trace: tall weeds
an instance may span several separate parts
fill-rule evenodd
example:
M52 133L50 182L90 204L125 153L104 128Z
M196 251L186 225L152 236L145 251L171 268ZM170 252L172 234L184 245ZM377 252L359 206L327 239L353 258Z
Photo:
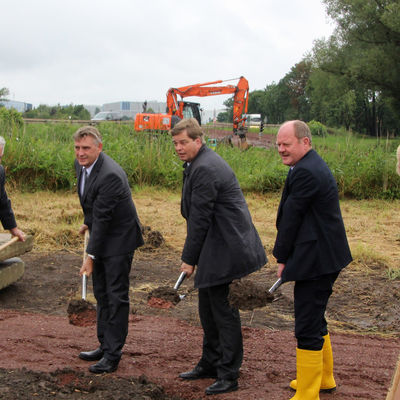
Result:
M74 156L72 135L78 127L69 123L62 125L49 123L18 126L0 126L1 131L7 142L4 159L9 182L24 190L31 191L42 189L54 190L61 189L72 189L76 185L73 166ZM329 165L337 181L340 194L347 197L400 199L400 179L395 172L395 150L400 141L396 140L379 143L375 139L359 137L348 135L328 135L322 138L316 137L313 141L313 146ZM120 164L126 172L131 186L155 186L173 189L180 187L182 179L182 163L175 154L171 139L168 134L155 134L134 132L132 125L105 123L98 126L103 136L103 150ZM283 165L275 149L251 148L244 152L236 148L220 145L215 149L233 168L244 191L263 192L278 191L282 188L287 172L287 167Z

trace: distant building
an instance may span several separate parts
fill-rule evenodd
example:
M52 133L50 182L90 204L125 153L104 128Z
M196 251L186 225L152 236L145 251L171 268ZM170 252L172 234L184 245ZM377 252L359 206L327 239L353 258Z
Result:
M145 102L141 102L119 101L121 102L106 103L101 107L101 111L116 111L120 112L124 116L128 117L131 119L135 119L136 113L143 113L143 107ZM146 101L146 107L147 111L151 110L155 113L166 113L166 102L150 101Z
M0 105L3 105L5 108L10 109L14 109L19 112L24 113L24 112L32 110L32 104L18 101L10 100L4 100L0 102Z
M84 108L89 112L91 117L92 117L96 114L101 111L102 107L101 109L102 106L98 105L84 105Z

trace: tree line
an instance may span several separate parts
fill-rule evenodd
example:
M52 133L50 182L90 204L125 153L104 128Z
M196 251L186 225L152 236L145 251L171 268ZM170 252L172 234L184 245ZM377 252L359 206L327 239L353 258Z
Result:
M266 85L265 89L251 92L249 98L248 113L260 113L270 124L278 124L291 119L314 120L330 127L339 127L376 137L400 135L400 5L399 0L323 0L328 15L337 25L331 37L316 40L310 53L296 64L291 69L279 82ZM229 99L224 103L228 110L217 117L221 121L231 120L233 101Z
M82 105L62 105L64 106L59 105L53 106L41 105L31 110L27 111L23 113L23 117L27 118L50 119L61 119L84 120L90 120L91 117L89 111Z
M26 118L49 119L62 119L85 120L90 120L91 117L89 111L82 105L62 105L50 106L42 104L35 108L27 111L21 115ZM15 114L14 110L6 111L3 104L0 104L0 109L2 109L0 113L4 120L6 118L14 118ZM0 88L0 102L6 102L9 94L9 89L5 87Z

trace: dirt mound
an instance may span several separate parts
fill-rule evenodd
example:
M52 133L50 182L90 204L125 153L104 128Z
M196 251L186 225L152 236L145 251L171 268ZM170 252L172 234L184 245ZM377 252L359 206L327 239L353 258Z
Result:
M252 310L256 308L263 307L274 300L274 296L268 292L264 286L261 287L250 281L242 280L238 280L233 282L230 286L230 290L229 294L228 299L232 307L237 308L241 310Z
M142 233L144 241L144 245L140 248L142 252L143 250L151 251L160 247L165 243L165 241L162 235L159 231L153 230L152 230L150 226L142 226Z
M142 376L137 379L131 378L121 378L113 376L103 376L93 375L89 376L71 369L67 369L57 370L51 373L28 371L24 369L11 371L4 369L0 369L0 398L15 399L22 399L35 398L43 400L50 399L67 399L71 400L84 398L89 400L94 399L98 400L105 399L109 400L134 399L172 400L177 398L170 397L165 394L163 388L155 384L148 382L147 376Z
M83 300L71 300L68 306L67 311L69 322L74 325L79 326L90 326L96 323L96 307L92 304L82 299Z

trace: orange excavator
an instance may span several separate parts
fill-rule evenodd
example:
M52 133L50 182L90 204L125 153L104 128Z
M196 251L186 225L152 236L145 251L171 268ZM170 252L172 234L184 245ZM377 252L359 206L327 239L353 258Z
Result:
M237 85L211 86L223 83L228 81L219 80L205 83L190 85L178 88L170 88L167 93L167 110L165 114L138 113L135 118L135 131L151 130L166 131L170 130L176 121L180 119L194 117L201 125L200 107L200 103L187 102L182 100L178 100L178 94L181 99L190 96L196 96L201 97L228 94L234 94L233 101L233 134L238 135L242 143L246 142L246 117L242 116L247 113L249 88L248 82L244 77L240 77Z

